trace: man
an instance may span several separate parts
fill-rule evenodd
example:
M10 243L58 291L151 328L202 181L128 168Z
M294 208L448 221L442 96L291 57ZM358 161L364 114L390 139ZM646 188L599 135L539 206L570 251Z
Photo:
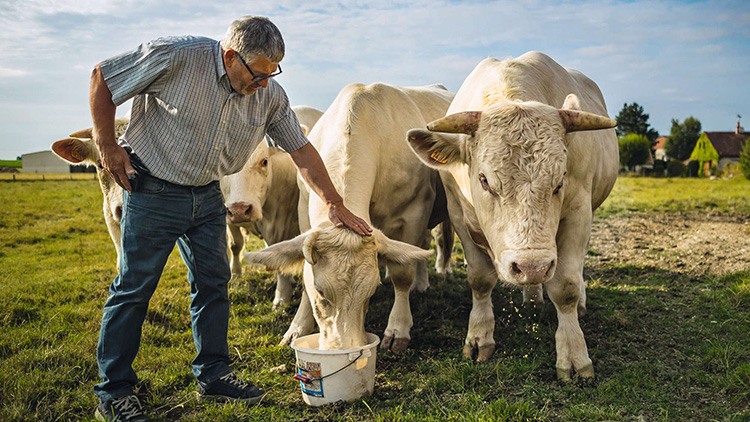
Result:
M270 144L289 152L302 177L329 206L329 217L336 226L346 226L362 235L369 235L372 229L343 205L315 148L306 141L282 87L271 78L281 73L284 43L278 28L265 17L244 17L232 23L221 43L207 38L186 36L157 39L98 64L91 74L90 100L95 140L101 156L101 165L124 190L120 271L110 286L110 295L104 307L97 356L102 381L93 388L101 402L95 414L101 420L147 421L133 390L138 378L131 367L138 350L147 307L175 241L187 268L191 291L191 315L196 354L192 364L201 397L257 403L266 392L239 379L230 368L227 340L229 309L227 283L231 276L226 252L225 211L218 181L222 175L238 172L266 133L271 136ZM133 97L130 125L119 142L114 137L115 107Z

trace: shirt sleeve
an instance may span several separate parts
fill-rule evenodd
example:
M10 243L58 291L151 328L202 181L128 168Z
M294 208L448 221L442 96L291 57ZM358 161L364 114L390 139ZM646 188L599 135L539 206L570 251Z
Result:
M270 122L265 132L270 136L266 136L266 142L268 146L279 148L286 152L292 152L306 145L309 141L305 136L295 114L291 108L286 94L279 84L272 80L269 85L270 89L273 83L273 95L278 101L274 111L269 118Z
M159 92L168 76L170 68L170 60L172 53L171 43L164 39L158 39L141 45L134 49L105 60L101 64L102 73L106 83L112 94L112 101L118 106L135 96L141 94L155 94Z

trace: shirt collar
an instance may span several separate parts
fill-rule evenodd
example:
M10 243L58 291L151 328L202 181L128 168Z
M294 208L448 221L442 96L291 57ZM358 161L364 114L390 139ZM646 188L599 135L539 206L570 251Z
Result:
M227 74L223 60L222 53L222 49L219 42L217 42L214 48L215 50L216 63L217 79L220 79Z

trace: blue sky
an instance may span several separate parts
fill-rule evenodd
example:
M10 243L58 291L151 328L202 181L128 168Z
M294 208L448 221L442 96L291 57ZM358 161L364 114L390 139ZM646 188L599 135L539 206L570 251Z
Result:
M534 49L546 53L563 66L580 70L597 82L605 97L611 118L617 115L625 102L642 104L652 126L664 136L669 132L672 119L698 118L706 131L733 131L739 113L750 132L750 0L671 1L663 0L610 1L516 1L373 0L343 1L324 0L307 2L288 0L261 1L150 0L0 0L0 159L12 159L24 153L47 150L51 143L73 131L91 126L88 105L88 85L90 70L98 61L160 36L190 34L221 38L230 22L240 16L249 14L269 16L281 29L288 47L280 80L294 105L307 105L325 110L345 84L383 82L399 85L424 85L441 82L454 93L475 65L485 57L506 58Z

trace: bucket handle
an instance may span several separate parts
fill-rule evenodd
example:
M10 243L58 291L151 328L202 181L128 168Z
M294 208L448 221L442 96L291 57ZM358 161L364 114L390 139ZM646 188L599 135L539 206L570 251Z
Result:
M349 356L350 362L343 367L329 374L322 376L314 378L308 378L302 375L299 371L307 371L304 368L296 367L297 371L293 378L307 384L324 379L342 371L350 366L356 362L359 358L364 356L368 358L371 354L369 349L365 350L360 350L358 354L355 352L350 353Z

